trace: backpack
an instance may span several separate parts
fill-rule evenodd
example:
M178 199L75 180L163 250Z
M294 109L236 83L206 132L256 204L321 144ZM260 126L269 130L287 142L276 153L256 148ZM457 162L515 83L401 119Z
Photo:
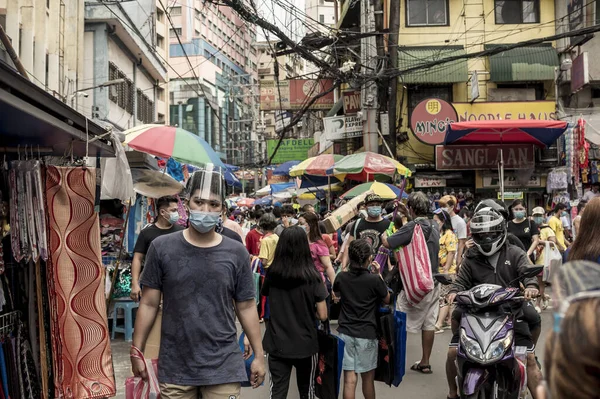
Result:
M432 267L426 240L421 225L416 222L411 242L396 252L396 256L398 261L398 268L408 303L414 306L420 303L426 295L433 290L434 284L431 267Z

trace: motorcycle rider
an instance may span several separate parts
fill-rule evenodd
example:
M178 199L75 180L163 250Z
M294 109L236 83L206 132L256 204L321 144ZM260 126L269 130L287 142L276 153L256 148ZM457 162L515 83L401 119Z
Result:
M452 303L458 292L468 290L480 284L494 284L502 286L520 288L520 281L526 287L524 296L529 299L538 296L538 284L536 278L528 278L524 275L528 268L530 263L525 251L507 242L507 225L506 220L498 209L499 205L492 205L493 201L486 201L489 206L480 205L470 222L470 228L475 246L468 250L455 280L450 289L447 302ZM530 302L525 302L521 308L523 312L517 311L514 329L516 346L527 346L527 376L529 390L536 399L536 388L542 378L541 373L537 365L534 353L535 346L530 329L530 323L535 327L537 314ZM459 338L460 319L464 310L457 306L452 316L452 326L453 336L447 356L446 371L449 388L449 399L458 398L458 392L456 381L457 371L455 363Z

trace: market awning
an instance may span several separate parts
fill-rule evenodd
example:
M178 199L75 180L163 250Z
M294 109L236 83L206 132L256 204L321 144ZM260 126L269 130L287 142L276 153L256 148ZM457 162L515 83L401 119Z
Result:
M0 61L0 123L0 152L5 147L30 147L35 150L39 146L46 155L53 155L62 156L68 153L71 145L75 156L86 156L86 117L26 79L4 62ZM107 137L89 142L89 156L115 157L115 153ZM105 135L107 131L89 119L87 123L88 138L92 139L100 135Z
M531 46L504 51L495 55L490 56L490 79L494 82L533 81L555 80L554 73L555 67L559 65L559 61L557 51L549 44L547 45ZM485 49L491 49L499 45L486 45Z
M415 71L404 74L400 77L399 82L403 84L430 83L455 83L468 81L468 67L466 59L460 59L433 67ZM429 62L449 57L466 54L463 46L442 46L438 47L399 47L398 58L398 69L403 70L423 65Z
M531 144L540 147L547 147L554 143L567 129L568 123L563 121L545 120L493 120L491 121L457 122L448 124L444 145L475 144L487 145L488 144Z

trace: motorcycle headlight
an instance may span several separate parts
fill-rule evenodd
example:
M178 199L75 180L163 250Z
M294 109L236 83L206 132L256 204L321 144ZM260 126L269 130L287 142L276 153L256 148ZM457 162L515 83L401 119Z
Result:
M478 342L475 340L467 336L465 330L461 329L460 341L462 348L470 359L477 361L482 362L486 361L485 360L484 355Z
M513 337L513 332L512 330L507 333L506 337L495 341L491 343L488 349L485 354L485 361L489 363L494 362L502 358L507 349L512 345Z

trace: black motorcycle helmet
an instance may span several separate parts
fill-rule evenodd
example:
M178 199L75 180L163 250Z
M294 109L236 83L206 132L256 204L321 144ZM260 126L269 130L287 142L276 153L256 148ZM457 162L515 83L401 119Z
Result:
M496 253L504 244L507 238L507 230L506 219L497 208L500 206L493 201L490 201L496 206L484 206L478 205L476 212L470 222L470 229L473 240L480 253L486 256L490 256Z

